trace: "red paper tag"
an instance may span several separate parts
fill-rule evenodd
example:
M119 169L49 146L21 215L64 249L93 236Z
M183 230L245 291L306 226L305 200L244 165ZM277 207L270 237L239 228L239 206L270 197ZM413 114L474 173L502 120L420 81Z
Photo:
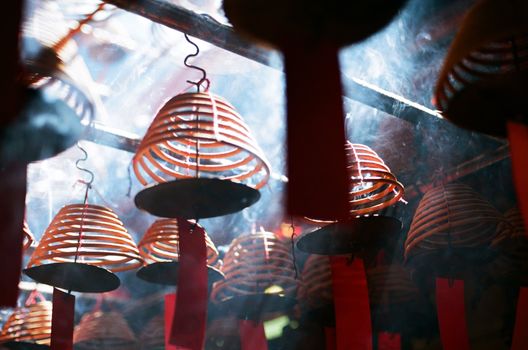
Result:
M180 256L179 263L177 296L175 306L175 310L170 337L170 343L179 347L192 350L202 350L204 345L205 331L207 312L208 288L206 247L205 240L205 232L201 227L182 219L178 219L179 241L179 248Z
M337 350L372 350L372 331L369 300L366 276L362 259L356 258L350 264L348 258L344 257L330 257L332 276L336 323Z
M287 131L288 153L288 210L290 214L318 219L338 220L347 218L349 214L349 180L345 150L345 132L341 82L338 58L338 47L330 44L322 44L318 46L314 44L303 46L295 43L284 48L287 96Z
M441 339L444 350L469 350L470 348L465 312L464 293L464 280L453 280L451 287L448 279L442 278L436 278L436 298L438 318Z
M524 350L528 349L528 288L521 287L520 290L517 304L517 308L516 319L513 337L512 344L512 350Z
M241 350L268 350L268 345L264 330L263 322L257 322L249 320L239 320L239 328L241 343Z
M378 335L378 350L400 350L401 348L401 335L397 333L383 332L379 332Z
M517 202L523 216L525 227L528 228L528 126L526 125L509 121L507 124L508 132L508 136L510 144L510 150L512 161L512 165L513 177L515 184L517 196ZM528 229L524 231L528 236Z
M335 350L337 349L336 340L336 332L335 328L325 327L325 345L326 343L325 349L328 350Z
M164 313L165 321L165 333L164 331L165 339L165 350L178 350L176 346L172 345L170 342L170 337L174 316L176 304L176 294L165 294L165 309Z
M26 188L26 165L19 166L10 166L0 172L0 197L3 199L0 205L0 222L2 222L2 231L0 234L0 264L2 280L2 286L0 289L0 307L17 307L18 287L22 265L23 227L25 206Z
M53 294L52 319L51 350L73 350L73 337L74 327L75 305L75 296L63 292L57 289L54 289Z

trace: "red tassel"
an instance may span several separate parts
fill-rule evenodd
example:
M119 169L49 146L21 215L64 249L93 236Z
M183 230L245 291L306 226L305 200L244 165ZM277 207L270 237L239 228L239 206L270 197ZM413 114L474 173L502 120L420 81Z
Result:
M74 314L75 316L75 296L63 292L57 289L54 289L53 294L52 319L51 350L73 350Z
M23 228L26 192L26 179L27 173L25 164L17 166L10 166L0 172L1 179L0 184L0 197L3 199L0 205L0 222L2 222L2 232L0 232L0 262L2 281L2 286L0 289L0 307L17 307L18 287L22 265Z
M510 144L510 150L512 161L513 178L515 183L518 204L524 219L525 228L528 228L528 153L528 126L526 125L509 121L507 124L508 132L508 136ZM528 236L528 230L525 230L525 231Z
M348 203L349 181L345 151L345 132L341 82L338 58L338 47L329 43L311 44L304 46L293 44L284 48L287 97L288 178L288 210L290 214L318 219L338 220L347 218L349 213Z
M378 335L378 350L400 350L401 348L401 335L397 333L383 332L379 332Z
M239 320L239 328L241 343L241 350L268 350L268 345L264 330L263 322L257 322L249 320Z
M349 259L345 257L330 257L336 319L337 350L372 350L372 334L369 299L366 276L362 259L355 258L353 262L349 264Z
M335 328L325 327L325 343L326 345L325 349L328 350L335 350L337 349L336 338L336 332Z
M202 350L204 345L205 331L207 312L208 289L207 280L207 263L205 237L205 232L200 226L190 223L186 220L178 219L180 259L179 263L177 296L175 305L176 306L170 339L170 343L179 347L192 350Z
M512 343L512 350L524 350L528 349L528 288L521 287L518 299L517 306L516 320L515 325Z
M170 339L176 304L176 294L165 294L165 310L164 314L165 322L165 333L164 331L165 339L165 350L178 350L176 346L175 346L170 343Z
M448 279L442 278L436 278L436 298L438 318L441 339L444 350L469 350L470 348L468 333L466 322L464 296L464 280L453 280L451 287Z

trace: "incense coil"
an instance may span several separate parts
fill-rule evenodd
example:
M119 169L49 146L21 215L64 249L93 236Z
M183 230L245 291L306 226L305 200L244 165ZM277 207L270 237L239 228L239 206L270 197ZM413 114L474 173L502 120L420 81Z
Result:
M501 214L489 203L468 186L460 184L448 184L433 188L425 194L417 208L405 243L405 258L419 254L454 248L480 248L488 246L496 235L496 228L499 223L504 220Z
M140 348L143 350L165 350L165 322L164 315L159 315L151 319L144 328L140 336Z
M43 235L28 264L28 268L51 263L77 262L106 268L113 272L119 272L138 268L142 266L143 262L137 247L121 221L112 210L101 206L89 204L71 204L63 207L54 218Z
M347 142L345 146L348 162L348 169L350 176L350 212L351 216L365 215L374 213L394 204L402 198L404 192L404 188L402 184L398 182L395 175L391 173L390 169L377 154L370 148L364 145Z
M24 237L23 244L23 250L27 250L32 244L34 241L35 240L33 235L29 228L29 227L26 221L24 219L23 228L23 233Z
M16 308L5 323L0 334L0 343L11 342L27 342L45 345L50 345L52 312L52 303L48 301L42 301L28 306Z
M402 266L396 265L392 265L388 266L381 266L369 269L366 273L368 283L369 295L371 305L399 305L411 302L417 299L419 293L417 287L413 284L409 274Z
M213 177L243 183L258 190L269 180L269 165L263 154L242 118L226 100L208 93L185 93L173 97L160 109L142 141L133 159L134 171L140 183L147 185L154 183L162 183L176 179L200 177Z
M329 257L318 255L310 255L306 261L301 276L302 283L299 285L298 292L298 298L301 303L301 306L305 309L316 309L333 303L333 295L332 280Z
M129 350L138 348L137 341L132 331L123 317L118 312L108 312L96 311L84 315L74 331L73 341L75 349L80 350Z
M241 236L233 240L224 259L224 264L221 269L225 276L225 280L215 283L211 296L213 301L220 302L234 297L263 294L277 294L283 296L292 296L296 293L297 282L295 278L291 248L287 242L279 239L271 232L259 232L258 233Z
M175 261L179 261L180 256L179 251L179 227L182 223L187 225L186 229L193 230L200 230L204 232L207 251L207 265L214 266L219 263L218 256L218 252L214 244L202 226L189 222L185 220L171 219L158 219L149 228L141 240L138 245L140 254L144 260L146 264L158 262Z

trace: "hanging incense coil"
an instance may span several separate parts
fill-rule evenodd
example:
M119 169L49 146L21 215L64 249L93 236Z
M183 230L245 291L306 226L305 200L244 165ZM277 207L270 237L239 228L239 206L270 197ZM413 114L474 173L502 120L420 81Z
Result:
M310 255L306 261L301 276L302 283L299 284L298 293L298 298L303 309L308 310L315 309L333 304L333 298L332 279L329 259L327 256L315 255Z
M96 311L84 315L79 323L75 328L73 341L75 350L131 350L138 349L137 341L132 331L125 320L122 315L116 312L108 312Z
M236 300L252 301L256 300L260 302L268 297L271 299L290 298L295 295L297 286L290 246L286 241L281 240L271 232L259 232L258 233L241 236L233 240L225 256L222 271L225 276L225 280L215 283L211 297L215 303ZM259 307L247 305L251 310L239 310L243 312L253 312ZM270 309L274 309L276 305L269 305Z
M443 111L446 118L463 127L494 135L506 136L506 120L524 117L528 111L527 96L525 87L528 82L528 4L521 0L484 0L477 3L467 14L456 37L451 45L438 80L435 95L437 106Z
M48 301L42 301L31 305L17 308L16 308L5 323L0 334L0 344L9 342L26 343L30 343L42 345L50 345L52 312L52 303Z
M26 250L31 246L34 241L35 240L33 235L29 228L29 227L26 221L24 221L23 228L24 241L23 242L23 249Z
M141 334L140 339L140 350L165 350L165 322L164 315L159 315L151 319L144 328Z
M369 292L370 303L375 306L399 305L408 303L416 300L418 296L418 289L413 283L407 270L398 265L392 265L388 266L381 266L373 268L367 270L367 277Z
M207 328L205 343L205 349L211 350L216 349L222 349L239 350L241 349L240 338L240 331L239 320L234 317L229 317L221 316L210 321Z
M203 231L207 250L207 259L209 282L212 283L223 277L219 270L222 262L218 258L218 252L214 244L201 225L181 219L159 219L152 224L143 237L138 245L140 253L146 264L138 273L138 277L154 283L167 284L171 285L177 283L177 272L178 268L177 264L180 260L179 239L179 230L182 229L181 225L185 225L184 229L195 231L196 230Z
M184 93L174 97L161 108L142 141L133 159L134 171L139 181L144 185L155 183L161 183L176 179L193 178L197 176L218 178L246 184L250 187L258 189L265 185L269 177L269 165L247 126L231 104L222 98L208 93Z
M461 184L448 184L436 187L426 193L417 208L405 243L405 256L407 260L419 256L423 257L432 254L449 255L457 251L465 252L458 257L467 261L483 258L485 254L481 250L489 245L496 235L496 227L503 219L502 215L489 203L468 186ZM449 256L448 260L454 258Z

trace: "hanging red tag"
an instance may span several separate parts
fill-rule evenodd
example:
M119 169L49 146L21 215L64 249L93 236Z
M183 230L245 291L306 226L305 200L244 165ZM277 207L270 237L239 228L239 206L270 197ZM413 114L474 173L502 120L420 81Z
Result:
M518 299L515 326L513 335L512 346L511 350L524 350L528 349L528 288L522 287L521 286Z
M379 332L377 337L378 343L378 350L400 350L401 348L401 335L397 333L383 332Z
M75 296L63 292L57 289L54 289L53 294L51 344L51 350L73 350L73 337L74 327L75 305Z
M325 327L325 341L326 347L325 345L325 350L335 350L337 349L336 340L336 332L335 328Z
M372 350L372 331L369 300L366 276L362 259L356 258L350 263L348 257L330 257L332 276L334 303L336 319L336 328L337 350Z
M180 252L177 291L177 296L175 306L175 310L170 337L170 343L179 347L192 350L202 350L204 343L207 312L208 289L206 245L205 242L205 233L202 227L189 222L183 219L178 219L179 243L179 254Z
M25 165L18 166L9 166L0 172L1 179L0 184L0 196L2 199L0 206L0 222L2 222L2 230L0 233L0 262L2 281L2 286L0 289L0 307L17 307L18 287L22 265L23 227L25 206L27 169Z
M297 44L284 47L284 52L286 79L287 103L288 181L288 210L290 214L318 219L338 220L347 218L349 212L348 205L349 181L345 151L345 132L341 82L338 58L338 47L329 43L311 44L304 46Z
M447 278L436 278L436 299L438 319L442 344L444 350L469 350L470 348L465 312L464 293L464 280L452 280L452 286Z
M263 322L257 322L250 320L239 320L239 328L241 344L241 350L268 350L268 345L264 330Z
M509 121L507 124L508 132L508 137L510 144L510 150L512 162L513 179L515 183L518 204L524 219L524 224L528 229L528 153L528 125L526 125ZM524 231L528 234L528 230Z
M165 333L164 331L165 339L165 350L178 350L176 346L172 345L170 342L170 338L174 316L176 304L176 294L166 294L165 297L164 317L165 319Z

